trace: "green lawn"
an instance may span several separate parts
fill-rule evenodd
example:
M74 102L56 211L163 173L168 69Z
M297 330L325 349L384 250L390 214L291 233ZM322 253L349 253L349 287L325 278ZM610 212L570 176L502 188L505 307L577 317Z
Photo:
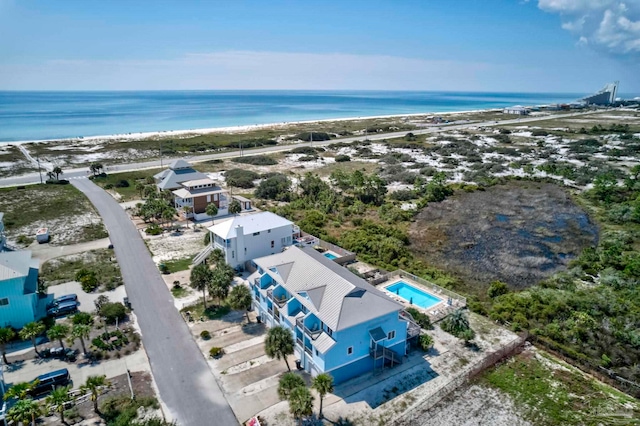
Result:
M205 312L202 300L195 304L184 307L180 312L184 313L188 311L191 313L193 319L197 320L200 318L208 319L209 320L218 319L222 317L231 311L231 308L224 301L221 306L216 305L213 300L207 300L207 308Z
M544 352L540 351L526 351L487 371L477 380L481 383L494 387L510 395L526 417L535 425L640 425L640 403L632 397L600 382Z
M167 267L171 273L173 273L181 271L188 270L190 266L193 259L193 256L183 258L179 259L174 259L167 261L163 262Z
M141 198L140 194L136 189L136 184L139 182L145 182L147 178L151 178L165 168L157 168L155 169L151 169L110 174L103 177L102 176L94 178L94 182L103 188L112 186L111 190L115 191L122 197L121 201L128 201ZM125 187L120 187L116 186L122 181L126 181L129 186Z
M95 272L102 288L107 290L115 288L122 284L121 272L113 251L109 249L90 250L92 251L77 255L71 255L51 260L43 264L40 271L40 278L42 278L47 286L75 280L76 272L83 268Z

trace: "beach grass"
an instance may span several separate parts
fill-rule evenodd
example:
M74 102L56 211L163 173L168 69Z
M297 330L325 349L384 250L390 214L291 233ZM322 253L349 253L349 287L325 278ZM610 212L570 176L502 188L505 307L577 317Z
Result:
M76 273L82 268L95 272L98 279L103 288L108 290L116 287L122 284L121 272L113 251L109 249L98 249L80 254L66 256L61 258L53 259L44 263L40 271L40 276L47 286L72 281L76 279Z
M0 167L0 177L4 176L17 175L35 171L38 170L26 158L17 146L11 145L7 146L2 146L0 153L0 163L11 164L7 167Z

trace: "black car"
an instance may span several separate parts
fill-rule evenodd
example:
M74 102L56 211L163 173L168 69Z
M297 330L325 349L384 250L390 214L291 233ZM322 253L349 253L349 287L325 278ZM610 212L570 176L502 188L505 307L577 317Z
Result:
M55 317L64 315L76 312L78 309L78 303L75 301L67 301L51 307L47 311L47 315Z
M51 302L47 305L47 308L50 308L58 306L63 303L68 302L77 302L77 295L75 294L68 294L66 295L60 296L56 298Z
M71 379L69 372L66 368L38 376L32 383L35 383L35 386L29 390L29 394L33 396L41 395L50 392L56 387L61 386L65 386L70 383Z

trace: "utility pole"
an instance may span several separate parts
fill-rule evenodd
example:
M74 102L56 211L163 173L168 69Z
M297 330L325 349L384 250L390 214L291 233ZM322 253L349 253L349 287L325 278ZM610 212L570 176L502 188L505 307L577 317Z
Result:
M163 164L162 151L162 138L160 141L160 166L162 169Z

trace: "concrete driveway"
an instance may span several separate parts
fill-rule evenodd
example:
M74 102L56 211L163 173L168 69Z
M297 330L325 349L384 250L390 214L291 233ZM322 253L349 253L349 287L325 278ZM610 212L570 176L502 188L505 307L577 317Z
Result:
M48 293L57 297L68 294L76 294L80 303L78 310L85 312L90 312L95 310L95 306L94 301L101 295L107 296L111 302L123 302L123 298L127 296L125 289L125 286L120 286L113 290L99 293L85 293L82 289L80 283L72 281L62 284L48 287Z
M168 410L171 417L183 426L219 425L223 426L239 424L197 345L192 338L187 326L174 306L173 299L139 233L121 206L108 194L88 179L73 179L72 184L84 193L94 205L101 216L110 235L128 295L139 323L144 343L161 398Z

